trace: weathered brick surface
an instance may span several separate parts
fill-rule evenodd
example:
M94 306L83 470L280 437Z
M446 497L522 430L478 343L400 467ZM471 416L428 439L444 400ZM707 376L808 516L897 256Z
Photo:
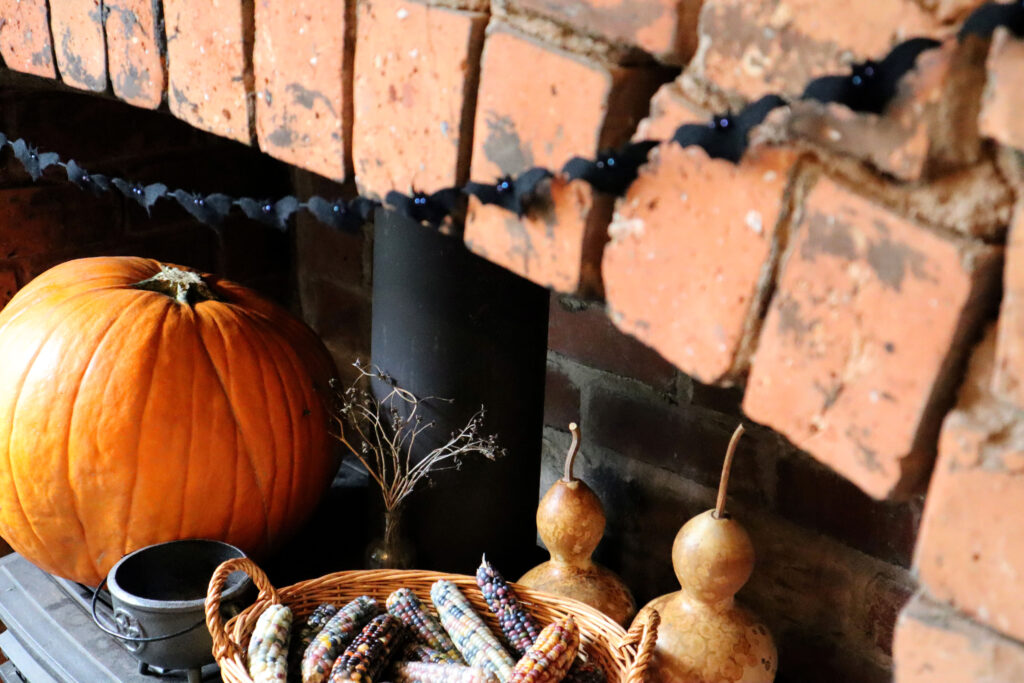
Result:
M344 0L299 0L287 3L260 1L255 3L255 40L253 61L256 95L256 126L260 148L277 158L340 181L345 175L345 126L352 123L346 120L346 81L352 77L343 71L348 65L345 59L346 14Z
M600 271L601 254L607 239L606 228L611 215L612 199L595 191L589 184L581 180L569 181L561 175L538 184L536 208L523 217L496 205L482 203L475 197L470 197L464 237L467 245L473 252L538 284L563 293L597 293L601 292Z
M72 86L86 90L103 91L107 86L106 53L103 22L103 12L101 0L62 0L50 3L52 36L55 44L56 61L63 81Z
M595 304L586 304L573 300L562 301L557 295L553 295L549 307L549 321L548 346L551 351L590 367L637 380L661 391L668 391L676 379L677 371L673 366L654 351L630 336L623 334L612 325L602 306Z
M545 386L544 423L553 426L558 429L566 430L570 422L580 422L580 407L581 394L580 389L565 371L549 361L547 365Z
M565 2L561 0L497 0L504 11L538 13L576 30L615 43L635 46L669 63L683 64L696 47L694 37L700 5L699 0L642 0L631 2L609 2L605 0L586 0L579 2Z
M102 241L114 241L120 235L116 200L111 197L94 198L86 195L76 188L69 186L48 186L0 190L0 259L7 260L54 252L60 253L70 246Z
M981 298L991 293L999 262L997 249L969 242L945 239L892 214L826 179L812 189L793 235L752 364L743 410L752 418L770 426L877 498L913 493L931 462L928 443L938 427L942 404L956 378L952 373L984 308Z
M479 59L487 16L483 14L429 6L409 0L375 0L359 4L354 93L355 115L353 153L357 183L362 191L383 197L391 188L407 193L412 189L428 192L463 183L468 176L474 96L479 76Z
M154 0L105 0L104 7L107 16L105 25L107 46L108 70L114 93L122 99L136 106L154 109L161 105L166 87L166 68L164 55L162 30L158 22L159 4Z
M850 3L839 0L709 0L703 4L699 25L700 47L689 68L693 74L725 90L752 100L768 92L777 92L792 96L799 95L808 81L820 75L848 72L848 65L856 61L883 57L892 46L909 37L943 35L951 32L913 0L879 0L867 3Z
M173 114L197 128L248 144L251 140L248 92L252 91L252 75L246 69L245 44L252 27L247 25L252 15L252 0L221 0L211 3L198 3L187 0L163 0L168 64L168 103Z
M648 100L665 76L663 70L609 66L545 45L506 26L492 23L484 47L475 119L471 175L474 180L490 182L506 174L516 175L536 165L551 167L556 171L572 157L578 155L593 157L600 148L616 147L628 139L640 118L646 113Z
M618 205L610 228L611 240L605 250L603 269L609 313L616 326L647 344L686 373L706 383L726 381L743 369L742 345L758 315L763 282L769 270L777 221L780 215L789 171L797 156L791 150L763 147L748 151L740 164L709 158L700 146L682 147L670 141L651 152L651 160ZM721 202L722 188L728 188L733 200Z
M919 56L916 68L905 77L898 92L887 108L884 116L855 112L843 105L834 103L824 104L814 100L797 101L792 104L790 116L786 120L786 129L794 137L828 151L867 161L879 170L907 181L920 178L932 154L942 157L954 156L948 148L956 138L961 145L970 136L977 142L977 135L965 130L942 131L940 112L950 95L947 84L957 55L956 39L951 39L939 48L926 51Z
M0 23L0 53L7 68L39 76L51 78L56 77L50 33L48 8L46 0L0 0L0 15L3 19Z
M1001 637L937 603L923 593L915 597L901 614L897 626L894 649L894 683L1007 683L1024 680L1024 644Z
M641 120L633 137L634 140L666 140L672 138L679 126L696 121L710 120L711 114L686 96L677 79L661 86L651 99L649 115Z
M998 395L1024 410L1024 202L1020 202L1016 208L1014 219L1008 234L1006 249L1006 262L1003 274L1003 297L1001 303L996 354L996 366L992 382L993 388Z
M995 31L987 62L988 75L983 97L980 125L983 133L1004 144L1024 151L1024 121L1020 115L1024 105L1024 88L1020 87L1024 79L1024 39L1018 38L1003 27Z
M922 582L937 599L947 602L974 619L1019 640L1024 639L1024 599L1019 588L1024 579L1024 548L1017 541L1020 531L1018 512L1024 505L1024 413L992 396L990 388L995 352L995 332L991 329L975 352L956 409L945 418L939 444L939 453L927 498L915 561Z

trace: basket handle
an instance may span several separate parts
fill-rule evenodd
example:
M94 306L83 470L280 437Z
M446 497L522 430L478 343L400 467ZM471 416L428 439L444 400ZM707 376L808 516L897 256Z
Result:
M242 655L242 649L226 635L221 614L221 595L229 575L236 571L243 571L248 575L259 590L259 599L267 598L271 604L280 603L280 598L264 571L248 557L229 559L219 565L211 577L205 603L206 624L211 634L213 643L212 653L218 660Z
M644 683L646 679L646 672L653 656L655 647L658 637L658 630L660 623L660 615L656 610L650 608L643 610L641 616L634 620L629 630L623 638L621 646L637 645L637 654L627 672L624 683Z

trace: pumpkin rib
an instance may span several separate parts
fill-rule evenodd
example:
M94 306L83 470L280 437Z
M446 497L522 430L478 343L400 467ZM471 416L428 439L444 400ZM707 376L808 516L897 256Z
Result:
M155 347L150 350L146 357L152 359L149 380L145 385L146 389L146 399L143 403L138 425L136 444L133 453L138 454L146 431L145 426L146 412L152 396L153 379L158 365L159 353L162 335L155 335L157 339ZM123 526L124 534L122 543L123 555L135 550L134 544L130 542L129 534L133 527L132 522L135 512L138 499L139 473L141 464L137 456L134 460L133 476L127 508L127 517ZM153 328L162 330L163 324L170 313L171 307L166 305L161 323ZM143 504L152 504L152 501L142 500Z
M98 563L98 557L94 551L83 523L79 498L76 492L71 471L71 441L74 433L75 413L84 380L95 361L98 353L108 336L123 316L130 312L134 314L135 310L138 306L134 302L118 310L115 315L110 318L105 330L100 335L81 374L78 381L74 383L75 393L71 400L71 406L66 420L67 430L65 437L65 466L70 496L75 514L75 519L81 532L82 539L88 551L89 561L97 575L102 576L105 572ZM110 376L105 380L109 384Z
M10 474L11 483L17 503L17 509L36 542L35 544L46 558L50 566L59 566L33 522L25 512L23 504L24 499L20 490L11 452L11 445L14 435L14 426L26 381L33 369L35 364L46 345L59 328L59 324L52 324L46 332L18 381L13 393L16 398L12 405L8 422L7 441L5 450L7 461L7 469ZM48 322L54 319L61 320L73 314L85 306L80 307L58 318L58 313L63 307L72 303L75 297L56 302Z
M202 327L196 327L204 343L199 343L202 351L209 361L223 393L227 401L235 427L236 439L240 437L242 448L245 454L245 459L260 498L260 505L264 518L264 528L263 532L264 540L269 546L269 527L268 504L266 493L261 485L258 469L252 458L252 453L231 398L232 394L225 383L225 379L218 364L214 360L202 334ZM208 315L205 319L209 321L217 331L218 340L225 350L224 359L228 367L228 371L230 375L231 354L227 352L227 340L214 315ZM239 505L247 502L236 497L235 508Z

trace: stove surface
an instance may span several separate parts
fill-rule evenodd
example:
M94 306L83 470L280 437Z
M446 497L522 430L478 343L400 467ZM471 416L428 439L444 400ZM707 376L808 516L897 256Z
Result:
M0 635L0 648L11 661L0 667L0 682L64 683L154 683L186 679L186 672L171 672L161 675L154 671L141 674L139 662L115 639L105 634L96 626L88 612L89 589L65 580L57 579L37 568L19 555L11 554L0 558L0 620L8 629ZM221 680L215 664L203 669L203 681L216 683ZM101 593L101 614L105 608L109 613L109 599L104 603Z

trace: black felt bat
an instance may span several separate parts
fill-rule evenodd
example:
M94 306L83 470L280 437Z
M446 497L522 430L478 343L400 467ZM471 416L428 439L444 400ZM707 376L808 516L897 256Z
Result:
M999 3L991 2L978 7L963 23L958 33L958 40L970 34L988 39L998 26L1004 26L1018 37L1024 37L1024 1L1018 0L1017 2L1007 3Z
M851 74L840 76L825 76L812 80L806 87L800 99L813 99L822 102L835 102L843 104L855 111L881 114L896 93L900 79L914 67L921 52L940 46L940 42L929 38L913 38L897 45L880 61L870 60L851 66Z
M287 196L275 202L270 200L258 200L246 197L236 200L235 204L239 206L247 217L282 231L286 231L289 218L301 207L298 199L292 196Z
M10 144L15 156L22 164L31 177L33 181L37 181L47 167L60 163L59 155L55 153L41 153L35 148L28 145L23 139L19 139Z
M682 146L699 145L712 157L724 159L738 163L747 147L750 131L764 120L773 109L785 105L786 101L777 95L769 94L750 104L736 114L730 112L715 115L707 124L685 124L676 130L672 139Z
M69 160L64 166L67 174L68 180L80 188L91 192L97 196L110 190L110 180L106 175L98 174L91 174L81 167L73 160Z
M428 195L421 192L414 192L411 196L392 190L386 195L386 203L397 212L419 222L428 224L436 228L442 223L445 217L454 211L462 194L460 188L446 188Z
M149 214L153 205L159 199L165 196L167 192L167 186L161 183L155 183L148 185L144 185L137 183L130 183L120 178L113 178L110 182L125 196L139 203L146 211Z
M627 143L618 150L601 152L595 161L575 156L564 165L562 172L571 179L583 179L599 191L614 195L622 195L636 178L640 166L646 162L650 150L659 144L653 140L647 140L634 143Z
M204 196L180 190L170 193L184 209L200 222L216 227L220 226L232 207L232 199L226 195L217 193Z
M462 190L465 194L476 196L483 204L495 204L522 217L528 210L533 199L538 185L542 180L552 177L552 173L545 168L536 167L524 172L514 179L510 176L505 176L492 185L474 182L469 182Z

